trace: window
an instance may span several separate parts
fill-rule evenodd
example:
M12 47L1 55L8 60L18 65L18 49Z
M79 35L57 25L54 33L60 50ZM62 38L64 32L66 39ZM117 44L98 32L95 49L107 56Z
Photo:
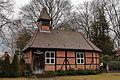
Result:
M55 52L53 51L46 51L45 54L45 63L48 64L55 64Z
M79 64L84 64L84 52L77 52L76 55L76 63Z
M49 26L50 25L50 21L43 21L42 25L45 26Z

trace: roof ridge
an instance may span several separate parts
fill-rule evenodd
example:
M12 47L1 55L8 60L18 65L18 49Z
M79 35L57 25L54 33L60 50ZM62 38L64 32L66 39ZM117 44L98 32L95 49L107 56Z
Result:
M93 48L93 50L94 50L93 46L90 44L88 40L84 37L82 33L81 34L84 39L85 39L89 46Z
M33 42L35 39L39 30L38 28L37 31L36 29L34 34L35 35L33 35L25 46L22 50L23 52L26 48L27 47L31 47L33 43Z

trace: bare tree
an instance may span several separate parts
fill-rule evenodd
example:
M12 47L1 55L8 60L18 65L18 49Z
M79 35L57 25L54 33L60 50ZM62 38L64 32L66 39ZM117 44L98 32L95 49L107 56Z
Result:
M107 6L105 8L107 15L108 21L110 25L110 29L112 32L112 36L114 39L114 41L115 47L119 47L120 45L120 1L118 0L106 0L108 1L105 0L104 3L107 2Z
M29 4L21 8L21 12L20 13L22 17L22 24L25 26L27 26L27 28L31 28L32 31L34 31L34 29L36 26L36 22L39 17L40 14L43 7L47 8L49 14L52 19L51 25L53 29L54 28L60 23L64 21L70 13L71 11L72 6L70 1L68 0L32 0Z
M82 30L82 31L87 37L87 38L91 39L92 34L90 33L92 33L91 30L92 27L91 27L94 22L97 21L98 15L101 10L103 10L105 13L104 12L106 19L107 17L106 12L105 12L105 8L107 4L108 3L104 0L94 0L90 2L86 2L82 4L79 4L77 7L77 15L75 15L76 20L75 18L75 20L77 25L78 25L77 30L80 30L78 29Z
M79 4L77 7L76 13L77 12L74 16L75 20L74 18L76 25L77 25L75 29L83 33L84 33L85 36L90 39L91 37L91 27L92 23L94 20L93 9L91 5L91 2L84 2L83 4Z
M14 31L14 27L12 26L16 23L14 22L13 22L11 18L11 14L13 11L12 12L13 5L14 5L12 0L0 0L0 39L1 47L0 45L1 48L7 46L7 48L11 49L13 45L13 36L12 36Z

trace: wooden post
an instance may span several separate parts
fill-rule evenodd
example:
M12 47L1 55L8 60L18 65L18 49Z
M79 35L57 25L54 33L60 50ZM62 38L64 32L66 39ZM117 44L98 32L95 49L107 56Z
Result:
M55 50L55 72L57 70L56 63L57 61L56 60L57 54Z
M67 72L67 51L65 51L65 69Z
M84 69L86 69L86 53L84 51Z
M76 51L75 54L75 68L77 68L76 58L77 56L76 55Z

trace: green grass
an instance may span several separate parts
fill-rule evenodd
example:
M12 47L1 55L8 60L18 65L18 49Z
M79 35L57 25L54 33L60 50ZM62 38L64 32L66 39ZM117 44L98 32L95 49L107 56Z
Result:
M89 78L91 80L120 80L120 73L105 73L101 74L95 75L90 75L76 76L68 76L56 77L60 79L73 80L83 80Z
M103 74L93 75L88 75L74 76L59 76L52 78L38 78L34 79L26 78L0 78L0 80L84 80L88 78L88 79L93 80L120 80L120 73L101 73Z

